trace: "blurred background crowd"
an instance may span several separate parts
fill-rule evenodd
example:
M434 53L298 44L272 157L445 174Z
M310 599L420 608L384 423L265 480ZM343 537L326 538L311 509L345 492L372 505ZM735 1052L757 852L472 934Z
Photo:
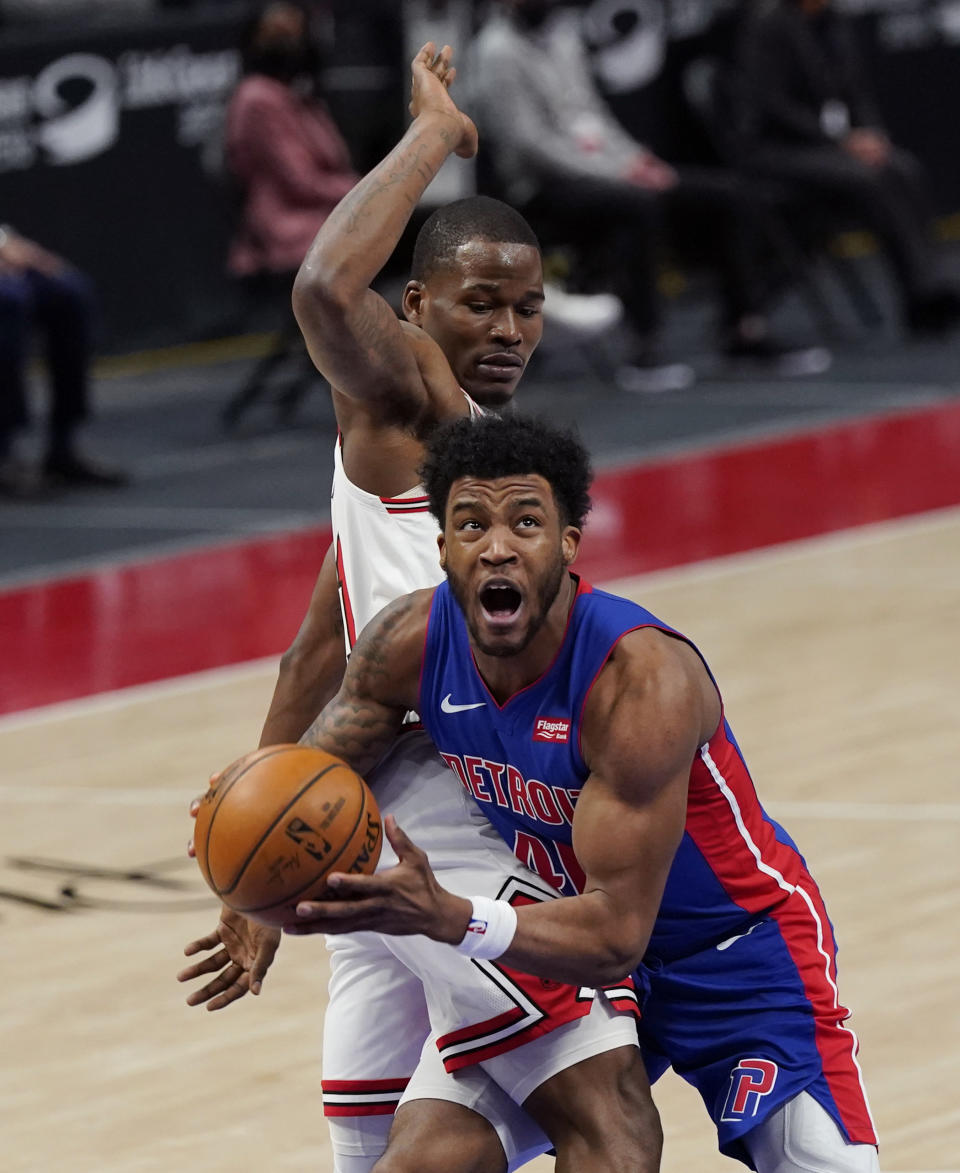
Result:
M456 96L481 129L481 153L472 164L453 162L433 186L409 236L433 205L476 191L498 195L525 212L542 241L547 263L547 318L582 340L599 376L623 393L672 392L692 386L698 374L669 328L676 305L693 301L707 307L699 344L730 365L784 379L823 373L846 342L837 293L861 325L891 334L903 348L949 338L960 320L950 243L960 229L960 159L952 146L960 27L945 0L434 0L0 0L0 493L25 499L69 486L121 488L127 471L101 465L76 437L91 405L93 359L270 330L272 339L221 405L227 429L267 394L287 413L319 382L302 350L288 300L293 277L311 238L337 201L395 142L404 129L409 59L426 38L455 45L460 69ZM412 241L405 239L380 282L396 305ZM788 296L800 306L800 324L777 321L777 306ZM39 457L24 458L21 437L33 430Z

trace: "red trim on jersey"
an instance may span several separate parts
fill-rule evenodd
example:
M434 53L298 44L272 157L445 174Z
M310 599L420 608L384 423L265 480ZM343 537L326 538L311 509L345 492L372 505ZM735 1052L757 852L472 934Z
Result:
M356 625L348 590L342 555L341 539L337 535L336 542L336 564L338 581L340 589L350 649L354 648L357 638Z
M796 895L771 912L798 972L813 1011L816 1047L821 1057L824 1074L849 1142L874 1145L878 1143L856 1057L859 1047L857 1037L851 1029L842 1025L850 1015L850 1011L839 1003L835 957L836 947L830 922L817 885L807 871L803 868Z
M423 645L421 656L421 663L418 678L418 712L423 712L423 694L422 689L424 670L427 657L427 648L432 615L436 600L436 589L435 587L431 596L430 605L428 609L427 621L424 628Z
M800 874L802 861L795 848L778 840L772 823L765 817L747 768L735 746L727 737L723 717L705 750L701 749L691 768L685 829L730 899L749 914L759 914L789 898Z
M387 505L386 509L389 515L401 515L425 513L431 512L429 506L417 506L417 505L405 507L401 506Z
M388 1115L394 1114L401 1097L409 1082L408 1076L394 1079L372 1080L321 1080L323 1096L323 1114L327 1117L346 1117ZM331 1097L336 1097L335 1103Z
M385 505L420 505L428 503L429 499L428 495L424 494L415 496L385 497L380 497L381 502Z
M502 705L497 702L486 683L476 663L475 654L471 648L471 661L481 685L498 711L502 712L517 697L536 686L548 675L559 657L570 630L575 603L580 594L592 593L592 587L578 576L569 571L571 578L576 579L577 587L573 602L569 610L563 636L550 663L536 679L506 698Z

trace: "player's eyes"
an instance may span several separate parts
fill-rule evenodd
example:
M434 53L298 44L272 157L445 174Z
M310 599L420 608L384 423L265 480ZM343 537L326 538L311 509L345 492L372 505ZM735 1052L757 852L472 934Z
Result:
M526 305L518 307L518 313L522 316L530 318L538 316L542 312L540 305Z

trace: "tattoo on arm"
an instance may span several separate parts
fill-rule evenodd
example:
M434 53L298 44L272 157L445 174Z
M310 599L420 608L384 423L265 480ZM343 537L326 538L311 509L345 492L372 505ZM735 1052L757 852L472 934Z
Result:
M395 738L408 707L407 698L397 697L397 684L403 668L393 650L393 643L399 626L409 613L412 604L408 596L389 606L377 622L363 632L352 653L341 689L303 736L302 743L323 749L342 758L361 774L376 763Z
M429 183L435 175L435 170L422 161L426 149L422 142L415 145L408 154L396 160L382 178L361 187L356 199L346 196L347 232L352 233L359 230L360 223L367 213L369 205L380 198L386 192L407 180L411 174L417 173L425 183ZM449 145L453 138L451 132L445 129L440 132L441 141ZM412 209L418 202L418 197L411 194L406 194L406 203Z

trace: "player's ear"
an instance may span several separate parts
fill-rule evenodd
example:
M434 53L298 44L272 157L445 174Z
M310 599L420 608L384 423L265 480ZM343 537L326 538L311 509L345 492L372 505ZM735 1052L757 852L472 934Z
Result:
M415 280L409 280L405 286L402 298L402 308L405 318L415 325L420 325L422 321L422 315L424 292L422 283Z
M438 535L437 539L439 554L440 568L446 572L446 548L445 539L442 532Z
M578 554L582 535L581 531L577 528L573 526L567 526L564 529L561 539L561 546L564 565L569 566L574 562Z

